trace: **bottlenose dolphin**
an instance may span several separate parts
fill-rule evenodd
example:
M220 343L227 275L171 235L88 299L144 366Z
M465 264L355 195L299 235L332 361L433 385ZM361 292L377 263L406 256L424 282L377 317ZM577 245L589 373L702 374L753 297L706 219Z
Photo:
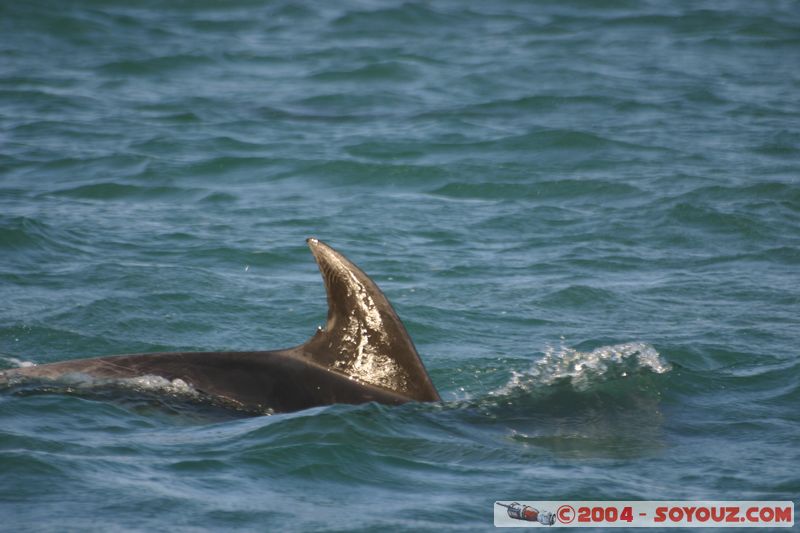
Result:
M288 412L328 404L377 402L387 404L400 404L411 401L436 401L440 398L404 326L386 297L369 277L345 257L321 241L310 237L307 242L318 264L326 288L328 305L327 323L301 346L273 351L229 352L178 352L118 355L67 361L0 371L0 386L34 383L98 383L112 386L144 377L160 379L182 384L220 404L251 412Z

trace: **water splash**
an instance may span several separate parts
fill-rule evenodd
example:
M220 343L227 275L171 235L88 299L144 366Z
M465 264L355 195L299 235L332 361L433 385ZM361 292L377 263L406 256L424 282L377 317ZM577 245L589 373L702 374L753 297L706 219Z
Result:
M201 394L189 384L180 378L170 380L160 376L152 375L145 375L132 378L125 378L116 380L100 382L100 384L107 385L112 384L131 389L135 391L148 393L152 392L163 393L175 397L181 397L189 399L200 399Z
M525 371L515 371L504 385L479 402L478 406L481 416L504 428L511 441L571 457L634 457L661 449L663 444L659 386L649 377L671 371L671 367L651 345L639 341L600 347L586 353L567 346L551 347Z
M75 372L60 376L56 379L22 376L12 376L0 382L4 387L17 388L30 392L34 391L64 393L90 393L100 391L104 389L119 389L126 390L139 394L155 394L175 398L189 400L200 400L204 399L203 395L188 383L180 378L170 379L154 375L145 375L128 378L98 378L79 372ZM27 367L37 365L3 356L2 362L14 363L18 367Z
M36 366L36 363L19 359L10 355L0 354L0 369L11 368L23 368Z
M543 357L535 362L531 368L522 372L514 371L507 384L491 395L507 395L516 391L530 391L539 387L551 385L562 380L568 380L576 390L586 390L592 385L639 374L643 370L648 370L654 373L661 374L671 371L671 365L650 345L639 341L600 347L588 352L582 352L563 345L558 348L548 347Z

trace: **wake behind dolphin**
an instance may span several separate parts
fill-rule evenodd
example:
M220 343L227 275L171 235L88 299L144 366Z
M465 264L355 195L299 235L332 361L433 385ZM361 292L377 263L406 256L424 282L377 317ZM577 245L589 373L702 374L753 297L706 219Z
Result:
M372 401L387 404L399 404L411 401L440 401L439 396L405 328L386 297L369 277L345 257L321 241L311 238L307 242L317 262L326 287L328 306L327 324L305 343L297 347L273 351L231 352L178 352L122 355L73 360L0 372L0 387L34 383L60 383L81 380L109 384L139 383L144 379L186 387L221 404L252 412L287 412L336 403L364 403Z

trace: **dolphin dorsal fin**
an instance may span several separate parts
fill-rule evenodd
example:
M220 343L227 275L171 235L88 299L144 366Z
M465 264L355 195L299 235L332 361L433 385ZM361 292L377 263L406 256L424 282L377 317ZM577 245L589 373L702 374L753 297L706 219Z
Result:
M405 328L386 297L369 277L349 260L322 241L310 237L307 242L317 262L325 284L328 303L328 313L326 327L320 330L306 343L296 348L299 353L319 364L363 382L391 390L418 401L435 401L440 399Z

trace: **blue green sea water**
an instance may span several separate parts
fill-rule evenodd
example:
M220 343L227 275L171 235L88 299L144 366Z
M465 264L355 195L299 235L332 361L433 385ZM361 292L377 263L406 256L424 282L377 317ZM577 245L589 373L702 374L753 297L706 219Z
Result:
M107 354L155 351L276 349L303 343L325 319L325 291L303 239L316 235L343 252L377 281L402 317L444 401L440 404L328 406L290 414L252 417L188 403L168 395L9 390L0 393L0 531L490 531L495 500L795 500L800 492L800 10L794 1L526 1L464 2L196 0L188 1L0 1L0 368Z

